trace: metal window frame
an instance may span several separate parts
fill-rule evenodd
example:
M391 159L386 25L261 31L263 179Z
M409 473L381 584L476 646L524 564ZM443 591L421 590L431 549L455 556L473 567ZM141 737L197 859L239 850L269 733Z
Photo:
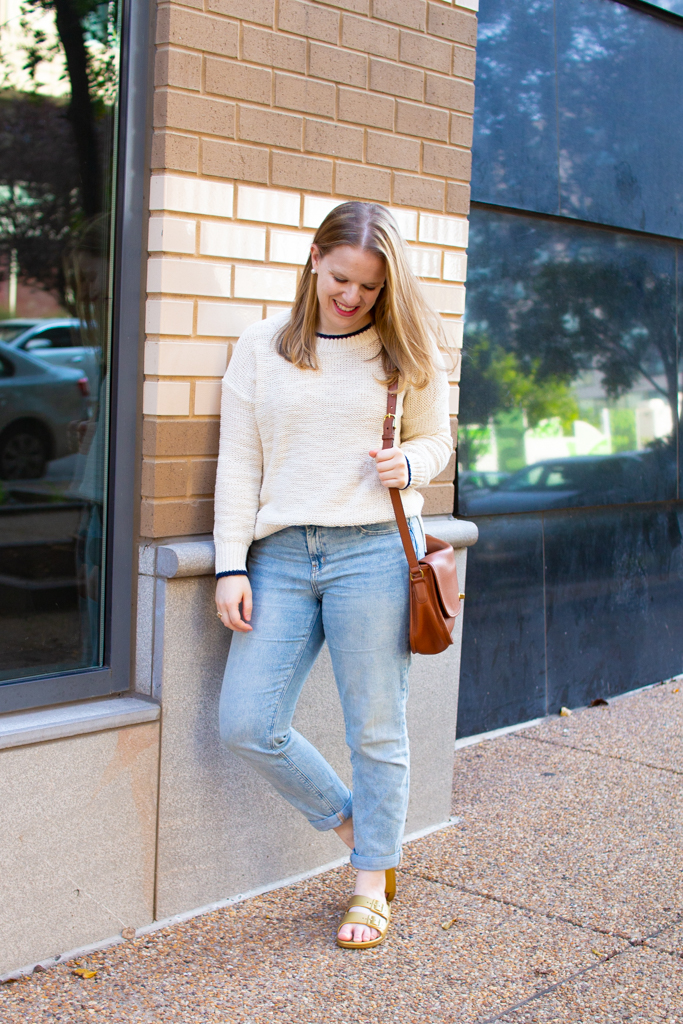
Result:
M141 339L143 335L144 263L144 233L147 196L147 150L149 114L150 25L153 5L137 0L124 0L122 16L121 71L115 224L111 416L109 442L108 519L106 552L105 640L104 667L0 683L0 713L76 701L130 690L132 674L134 591L135 572L134 555L139 502L137 480L140 421L138 396L140 388Z
M655 3L651 3L646 0L615 0L620 4L661 19L676 25L680 28L683 22L683 14L679 14L668 10L659 6Z

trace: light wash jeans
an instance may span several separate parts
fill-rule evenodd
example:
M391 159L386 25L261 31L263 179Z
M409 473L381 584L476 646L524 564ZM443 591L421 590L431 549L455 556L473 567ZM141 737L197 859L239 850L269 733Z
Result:
M247 761L320 831L332 829L353 815L355 847L350 860L357 869L382 870L399 864L409 788L409 755L406 716L410 659L408 573L406 560L395 521L356 527L289 527L251 545L248 567L254 602L251 633L233 633L220 702L220 736L229 749ZM353 795L324 758L291 724L299 694L325 639L328 645L343 711L352 768ZM421 520L414 516L409 523L418 558L424 556L425 544Z

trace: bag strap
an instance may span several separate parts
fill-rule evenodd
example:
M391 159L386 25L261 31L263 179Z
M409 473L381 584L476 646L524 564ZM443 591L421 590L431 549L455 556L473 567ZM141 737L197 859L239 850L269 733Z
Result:
M417 559L413 545L399 489L390 487L389 491L395 516L409 567L411 577L422 578L423 571ZM397 401L398 380L389 386L387 397L387 410L384 420L382 438L382 450L393 447L395 438L395 425Z

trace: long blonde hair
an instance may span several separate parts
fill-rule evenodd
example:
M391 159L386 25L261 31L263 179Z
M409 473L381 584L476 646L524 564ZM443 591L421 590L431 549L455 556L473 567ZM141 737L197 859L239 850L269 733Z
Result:
M383 259L386 275L385 284L376 301L372 311L381 346L380 354L386 384L400 379L401 387L408 383L417 389L424 388L440 369L437 358L437 348L445 348L447 343L439 317L429 306L409 265L404 244L395 221L387 209L378 204L353 201L338 206L327 215L315 234L314 243L323 257L339 246L349 246L373 253ZM317 369L316 348L316 332L318 320L318 305L316 279L313 273L310 254L299 283L290 319L278 334L276 345L278 353L295 366L305 369Z

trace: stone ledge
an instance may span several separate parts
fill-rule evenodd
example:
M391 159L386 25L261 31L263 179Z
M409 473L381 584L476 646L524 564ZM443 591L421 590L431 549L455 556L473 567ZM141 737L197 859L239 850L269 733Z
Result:
M214 546L212 538L198 537L196 539L163 544L157 546L143 545L140 550L139 570L142 575L155 576L168 579L214 574ZM451 543L453 547L458 549L472 546L478 540L478 528L474 523L443 515L439 516L424 516L425 531Z
M137 696L116 697L45 709L17 712L0 716L0 749L10 748L156 721L160 716L160 707L156 702Z
M449 542L456 549L473 546L478 541L478 528L475 523L469 521L457 519L451 516L442 515L440 516L425 516L423 520L426 532Z

